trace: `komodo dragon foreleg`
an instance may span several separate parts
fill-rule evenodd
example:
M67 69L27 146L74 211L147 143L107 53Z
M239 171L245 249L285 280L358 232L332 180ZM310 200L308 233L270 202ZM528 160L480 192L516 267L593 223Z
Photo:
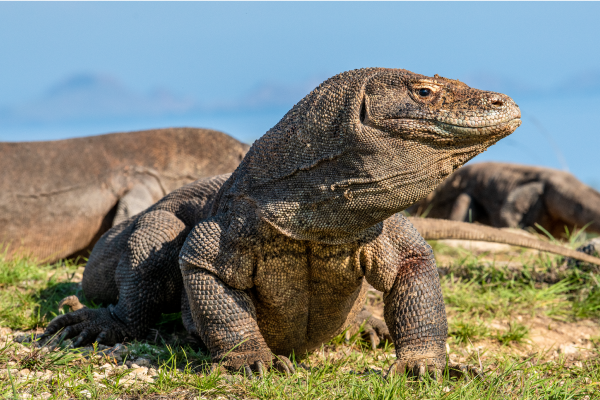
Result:
M150 326L158 320L162 313L174 312L179 310L183 285L178 264L178 255L189 230L174 214L161 210L156 210L143 215L133 225L121 224L124 229L113 231L97 244L85 270L82 284L86 294L91 300L117 304L104 308L94 309L84 308L55 318L48 326L43 336L44 341L51 337L63 329L59 340L76 337L73 344L75 347L96 341L105 344L113 344L128 339L139 339L145 337Z
M244 370L250 378L255 370L262 376L267 368L273 367L285 373L294 373L294 367L288 358L282 355L274 357L264 339L258 326L255 306L245 290L251 288L254 265L251 253L237 244L240 240L230 241L226 239L244 236L244 227L234 223L228 225L221 220L210 219L199 224L193 229L181 253L180 265L192 315L196 330L207 347L214 365L219 365L231 370ZM190 244L197 244L196 248L191 248Z

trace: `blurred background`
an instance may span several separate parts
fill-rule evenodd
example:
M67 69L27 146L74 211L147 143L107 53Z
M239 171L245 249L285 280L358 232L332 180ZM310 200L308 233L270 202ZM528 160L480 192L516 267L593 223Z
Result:
M600 189L600 22L600 3L513 3L432 3L340 3L155 3L0 3L0 141L28 141L51 140L113 132L177 126L205 127L221 130L249 144L269 129L297 102L323 80L342 71L365 67L403 68L425 75L435 74L464 81L472 87L506 93L517 101L522 110L523 126L473 161L505 161L546 166L569 171L586 183Z

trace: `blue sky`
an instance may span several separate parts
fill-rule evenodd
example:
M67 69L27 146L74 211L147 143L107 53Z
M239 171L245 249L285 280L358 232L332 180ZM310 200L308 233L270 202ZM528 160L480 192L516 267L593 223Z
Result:
M491 3L407 3L313 3L112 3L0 3L0 140L47 140L120 131L171 126L193 126L217 128L249 143L274 125L288 109L325 78L349 69L373 66L403 68L426 75L437 74L462 80L473 87L503 92L513 97L522 108L523 126L475 160L494 160L543 165L571 171L586 183L600 187L600 130L598 120L600 113L600 3L523 3L513 2Z

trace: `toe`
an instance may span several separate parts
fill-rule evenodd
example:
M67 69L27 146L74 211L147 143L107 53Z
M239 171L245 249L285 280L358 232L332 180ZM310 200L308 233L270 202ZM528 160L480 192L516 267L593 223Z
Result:
M417 373L417 376L419 380L423 380L426 374L427 374L427 370L425 364L421 362L419 362L416 366L415 368Z
M263 362L261 360L257 360L255 364L259 377L259 379L264 379L265 369Z
M83 345L87 344L92 341L93 341L93 333L88 329L84 329L77 337L75 341L73 343L73 347L79 347Z
M283 360L279 360L279 358L274 364L276 369L281 372L285 373L288 377L291 373L291 372L288 365Z
M284 362L288 368L288 369L291 374L295 374L296 372L295 368L293 364L289 358L284 356L280 356L282 362Z
M406 370L407 366L406 362L399 361L395 361L391 366L385 376L385 379L393 375L402 375L406 373Z

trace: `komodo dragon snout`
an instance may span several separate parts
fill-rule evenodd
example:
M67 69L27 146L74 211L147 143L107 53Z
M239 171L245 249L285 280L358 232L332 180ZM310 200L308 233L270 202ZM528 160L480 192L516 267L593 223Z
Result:
M321 346L354 322L366 297L367 283L385 293L385 320L398 357L390 372L440 370L446 363L447 320L433 251L407 219L397 213L429 193L456 168L520 126L518 106L505 95L468 88L465 84L436 76L427 77L404 70L373 68L344 72L325 81L290 110L277 125L255 142L233 175L201 180L170 193L162 201L105 234L92 252L82 280L86 297L112 304L106 309L83 309L55 318L45 331L46 338L64 328L63 337L76 337L75 346L96 340L110 343L127 338L142 338L163 313L181 310L185 327L204 341L214 361L233 369L262 372L271 365L290 373L294 368L285 357L294 354L299 357Z

